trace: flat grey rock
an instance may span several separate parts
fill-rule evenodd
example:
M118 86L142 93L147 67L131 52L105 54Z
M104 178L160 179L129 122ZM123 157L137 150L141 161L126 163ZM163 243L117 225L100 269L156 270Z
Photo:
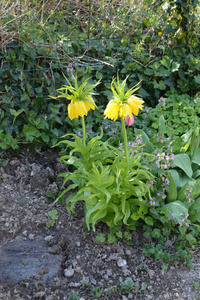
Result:
M45 269L43 277L43 281L48 281L58 274L62 259L62 255L53 255L48 252L48 247L44 239L40 236L36 236L34 240L24 240L24 238L18 235L13 241L6 244L1 247L0 252L0 283L17 283L23 280L31 277L36 275L41 272Z

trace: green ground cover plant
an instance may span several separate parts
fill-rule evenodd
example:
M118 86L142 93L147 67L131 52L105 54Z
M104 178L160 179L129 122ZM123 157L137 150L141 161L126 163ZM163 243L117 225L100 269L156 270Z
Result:
M161 97L158 101L158 105L154 108L150 107L146 107L142 113L143 123L142 125L148 129L148 127L151 127L151 134L153 135L157 133L159 127L160 117L163 116L165 120L165 127L164 132L168 137L172 137L174 138L182 135L192 128L193 128L195 121L196 117L200 118L200 100L199 96L192 98L187 94L177 95L179 94L175 93L165 97Z

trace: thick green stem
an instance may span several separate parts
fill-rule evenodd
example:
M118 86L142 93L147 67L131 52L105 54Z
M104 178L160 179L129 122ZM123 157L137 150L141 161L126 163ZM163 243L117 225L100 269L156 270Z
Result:
M125 124L123 117L121 117L122 132L124 142L125 156L128 162L128 149L127 134Z
M86 133L85 124L84 115L82 118L82 125L83 139L83 145L85 148L86 144Z

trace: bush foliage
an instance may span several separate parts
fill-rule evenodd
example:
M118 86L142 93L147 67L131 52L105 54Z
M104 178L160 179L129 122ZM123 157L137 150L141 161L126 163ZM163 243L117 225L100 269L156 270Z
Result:
M0 55L1 59L0 80L1 93L0 112L1 121L0 130L0 148L5 149L10 147L14 149L18 147L19 143L31 143L40 148L46 145L51 146L57 142L59 136L72 130L72 126L66 115L66 108L63 103L50 99L48 95L56 95L56 89L64 83L62 72L69 75L71 69L75 69L80 78L90 76L93 83L102 78L101 85L97 87L98 96L96 100L98 105L104 107L110 96L107 82L111 82L112 78L118 72L122 79L129 75L128 82L129 86L133 86L139 81L143 82L139 92L147 104L152 107L156 106L161 96L168 97L172 94L178 94L172 99L177 103L181 100L178 95L187 94L189 100L192 104L199 91L200 76L199 71L200 67L199 50L199 7L197 1L146 1L136 3L128 0L120 1L71 1L55 3L55 1L27 1L23 2L16 0L14 1L3 1L1 13L1 42ZM96 117L100 123L100 117Z

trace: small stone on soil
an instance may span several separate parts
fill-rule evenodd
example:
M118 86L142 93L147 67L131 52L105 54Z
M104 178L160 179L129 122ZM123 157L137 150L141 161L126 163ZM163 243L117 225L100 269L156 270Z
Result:
M75 269L70 268L69 269L65 269L64 272L65 277L72 277L73 276L75 271L73 270Z
M123 267L127 265L127 263L125 259L120 258L117 260L117 264L119 267Z

